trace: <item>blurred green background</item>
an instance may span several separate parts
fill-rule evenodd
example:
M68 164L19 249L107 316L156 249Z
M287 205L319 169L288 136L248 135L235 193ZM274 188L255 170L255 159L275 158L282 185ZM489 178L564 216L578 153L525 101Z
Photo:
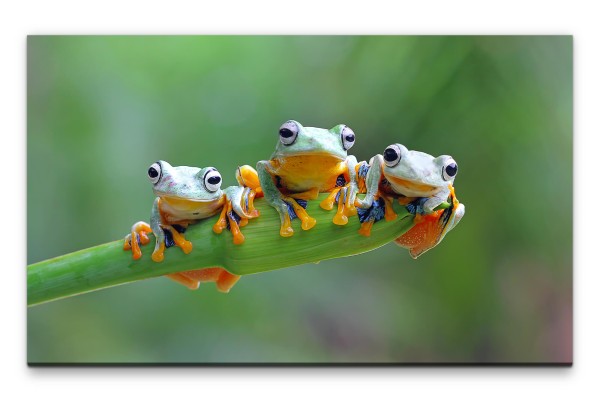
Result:
M149 219L153 196L145 171L154 160L163 159L174 165L215 166L223 173L224 185L234 185L234 168L270 157L278 138L277 129L286 119L296 119L306 126L329 127L345 122L358 136L351 152L364 161L394 142L435 155L451 154L458 163L457 196L466 206L466 216L439 246L415 261L394 243L362 255L243 277L229 295L219 294L211 283L193 292L162 277L28 308L28 362L570 362L572 358L572 73L572 37L435 37L355 36L331 37L203 37L29 36L27 48L27 158L28 264L123 237L135 221Z

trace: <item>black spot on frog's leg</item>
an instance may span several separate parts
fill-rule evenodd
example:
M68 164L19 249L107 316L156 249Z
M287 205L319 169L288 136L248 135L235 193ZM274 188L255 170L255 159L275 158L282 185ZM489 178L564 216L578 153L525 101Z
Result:
M228 216L237 223L239 224L239 223L241 219L239 215L236 212L232 211L229 214L228 212ZM229 219L226 219L227 227L228 230L230 230L230 226Z
M185 233L186 229L187 228L178 224L173 224L172 226L179 234Z
M336 185L334 186L339 187L347 185L345 184L347 183L343 174L342 174L338 176L336 180Z
M370 166L369 167L368 163L362 162L361 163L359 167L358 172L357 174L359 178L361 178L365 179L369 170Z
M174 246L175 246L175 242L174 242L172 234L170 230L164 228L162 229L165 235L164 243L165 241L165 247L168 248Z
M439 225L443 228L447 225L453 212L454 212L455 207L454 206L454 200L452 196L449 196L447 200L447 201L450 205L450 207L446 208L443 212L438 222Z
M429 199L425 197L423 198L418 198L412 202L407 205L406 206L407 211L412 214L425 214L425 212L423 208L423 204Z
M275 176L275 184L277 188L281 188L282 187L281 180L280 176Z
M290 217L290 220L297 218L297 214L296 214L292 205L287 202L284 201L288 209L288 213ZM306 209L308 202L307 200L301 199L296 199L294 198L297 203L303 208Z
M365 209L361 208L357 208L357 212L359 220L362 223L368 221L372 221L376 222L384 218L385 212L385 203L382 199L378 198L379 199L374 200L370 208Z

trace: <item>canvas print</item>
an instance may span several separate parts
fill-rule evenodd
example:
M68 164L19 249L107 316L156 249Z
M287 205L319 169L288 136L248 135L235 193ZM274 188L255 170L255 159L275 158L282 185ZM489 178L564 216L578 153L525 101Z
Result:
M569 36L29 36L27 42L27 356L28 365L147 364L158 365L271 364L391 364L523 364L569 366L572 362L573 38Z

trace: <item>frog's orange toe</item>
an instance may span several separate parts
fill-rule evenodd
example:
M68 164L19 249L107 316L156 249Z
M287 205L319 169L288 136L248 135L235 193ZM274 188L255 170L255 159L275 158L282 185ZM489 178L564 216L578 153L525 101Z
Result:
M181 272L167 275L167 277L193 290L199 287L200 283L211 282L215 282L218 290L224 293L228 293L233 286L238 282L241 276L233 274L222 268L218 267L212 267L210 268L206 268Z
M338 207L337 212L334 217L333 219L333 223L337 225L345 225L348 223L348 219L346 207L345 202L345 198L347 195L347 191L348 190L344 189L344 192L340 192L340 197L338 200Z
M290 217L286 215L282 224L280 228L280 236L285 237L289 237L293 236L294 232L293 228L291 226Z
M185 254L189 254L192 251L193 247L192 243L191 242L186 240L187 241L183 241L180 245L181 250L182 249Z
M336 213L336 214L333 219L333 223L337 225L346 225L348 222L348 218L345 214L341 213Z
M145 245L149 243L150 241L150 239L145 232L144 233L143 231L139 233L140 241L141 245Z
M337 195L340 190L340 188L336 188L320 203L320 207L326 210L332 210L334 206L335 202L335 199Z
M159 246L153 251L152 256L152 260L155 262L161 262L164 260L164 256L165 246L164 242L161 242Z
M236 245L240 245L244 243L245 242L245 238L243 234L240 232L237 233L237 234L233 236L233 243Z
M396 219L398 215L394 212L392 202L394 201L389 199L384 196L380 198L384 200L385 208L384 217L386 221L392 221Z
M223 269L216 282L217 289L221 292L225 293L229 293L230 289L238 282L241 276L233 274Z
M140 251L139 247L137 248L132 248L132 258L135 260L139 260L141 258L142 254L141 249Z
M280 230L280 236L285 237L289 237L293 236L294 232L292 228L290 227L281 227Z
M345 215L349 217L357 215L357 208L356 208L353 203L352 205L346 205L346 208Z
M186 287L191 290L195 290L198 289L200 285L200 281L192 277L190 277L183 272L181 273L176 273L164 275L167 277Z
M316 225L316 219L315 219L311 217L308 217L303 220L301 226L303 230L308 230L312 228Z
M220 234L227 226L227 207L223 207L221 211L220 215L217 221L213 226L213 230L216 234Z
M144 245L149 244L150 240L147 234L148 233L152 232L151 228L146 222L141 221L136 223L132 227L131 232L125 238L123 249L127 251L131 249L133 259L137 260L141 258L142 254L140 247L140 245Z
M368 221L366 221L362 223L360 228L358 232L359 234L364 236L366 237L370 237L371 233L372 225L373 227L374 221L372 220Z

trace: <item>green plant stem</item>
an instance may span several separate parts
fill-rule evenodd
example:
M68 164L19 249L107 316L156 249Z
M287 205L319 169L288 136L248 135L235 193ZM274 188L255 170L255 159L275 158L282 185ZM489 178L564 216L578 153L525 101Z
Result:
M358 234L360 223L357 217L350 217L347 226L337 226L331 222L336 211L325 211L318 206L327 194L321 194L318 200L309 201L307 212L317 220L317 225L307 232L302 230L298 219L293 220L294 236L285 239L279 235L280 220L278 214L262 198L255 201L256 208L260 210L261 216L249 222L242 230L246 240L243 245L233 245L230 231L224 230L219 236L211 230L218 216L202 221L189 227L185 234L186 239L193 242L193 251L186 256L178 247L167 248L164 261L158 264L150 259L154 245L154 236L150 244L142 247L142 259L133 260L130 251L123 251L123 239L29 265L27 270L28 298L29 306L109 287L177 272L216 266L223 267L234 274L243 275L268 271L311 262L354 255L375 249L397 238L412 227L413 216L395 201L394 209L399 216L392 222L381 220L373 225L370 238Z

